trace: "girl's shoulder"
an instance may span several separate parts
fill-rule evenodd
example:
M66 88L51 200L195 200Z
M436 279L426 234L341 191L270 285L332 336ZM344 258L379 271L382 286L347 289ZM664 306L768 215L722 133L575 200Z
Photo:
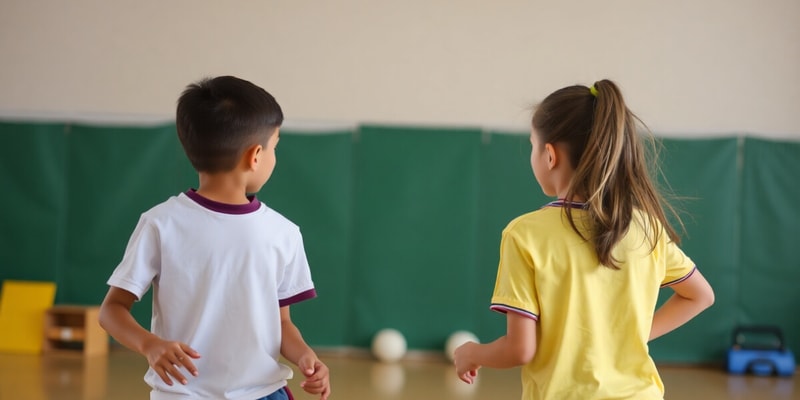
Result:
M563 210L559 207L554 207L546 206L539 209L520 215L509 222L505 230L510 231L545 229L554 225L562 225L562 220Z

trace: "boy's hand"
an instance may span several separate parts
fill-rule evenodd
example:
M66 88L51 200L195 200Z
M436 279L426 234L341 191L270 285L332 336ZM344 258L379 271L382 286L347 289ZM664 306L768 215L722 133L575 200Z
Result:
M312 354L301 357L298 361L297 366L306 378L300 385L305 391L311 394L320 394L320 400L327 400L331 392L328 367L323 363L312 353Z
M184 385L189 382L179 370L181 366L194 376L198 376L198 372L191 359L195 359L200 358L200 354L184 343L173 341L168 341L155 337L144 343L143 349L143 353L147 359L150 366L161 378L168 385L173 386L172 377Z
M470 361L471 358L470 353L473 347L479 344L472 342L468 342L454 350L454 362L456 369L456 373L461 380L469 384L473 384L476 376L477 376L477 372L480 366Z

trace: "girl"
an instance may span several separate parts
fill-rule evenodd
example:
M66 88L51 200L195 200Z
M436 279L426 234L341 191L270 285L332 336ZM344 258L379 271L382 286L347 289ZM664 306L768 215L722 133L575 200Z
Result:
M532 118L531 165L537 181L546 195L559 197L539 210L517 217L503 230L499 265L491 309L507 314L507 335L487 344L466 343L455 351L456 374L465 382L472 383L480 367L507 368L522 365L523 399L663 399L664 387L648 351L648 341L674 330L714 303L713 290L688 257L678 248L679 238L666 219L663 202L650 177L637 128L638 118L628 109L616 84L604 79L589 88L578 85L563 88L549 95L537 108ZM654 313L660 287L670 286L676 293Z

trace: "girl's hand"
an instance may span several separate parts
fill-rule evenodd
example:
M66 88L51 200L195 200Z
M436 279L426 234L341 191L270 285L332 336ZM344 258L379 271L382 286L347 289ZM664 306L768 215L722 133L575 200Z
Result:
M331 392L329 374L329 368L323 363L312 353L302 357L298 361L297 365L299 369L306 378L300 385L305 391L311 394L320 394L320 400L327 400Z
M461 380L469 384L473 383L481 366L471 361L472 357L472 352L478 344L474 342L468 342L454 350L454 363L456 367L456 373Z
M198 372L191 359L195 359L200 358L200 354L184 343L173 341L168 341L154 337L144 343L142 352L147 359L150 366L161 378L166 384L172 386L173 384L172 378L184 385L188 383L187 378L178 370L182 367L194 376L198 376Z

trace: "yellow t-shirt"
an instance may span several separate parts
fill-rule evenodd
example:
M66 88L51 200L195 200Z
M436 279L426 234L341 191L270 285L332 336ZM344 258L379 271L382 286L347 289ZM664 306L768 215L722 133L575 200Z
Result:
M502 312L517 312L537 320L537 352L533 360L522 368L523 399L634 399L638 400L663 399L664 387L648 351L648 340L660 287L676 283L688 278L695 270L693 262L662 232L654 250L645 236L645 221L639 213L613 254L621 269L617 270L601 266L592 245L574 232L559 203L555 202L539 210L521 216L512 221L503 232L499 267L491 309ZM587 215L584 210L576 208L571 211L578 226Z

